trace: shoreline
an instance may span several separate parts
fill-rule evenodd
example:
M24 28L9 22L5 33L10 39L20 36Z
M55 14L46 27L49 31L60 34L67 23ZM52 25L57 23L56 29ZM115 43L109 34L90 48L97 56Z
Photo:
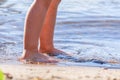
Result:
M17 65L19 64L14 65L8 64L9 65L5 64L1 64L0 67L4 73L7 73L11 75L13 79L10 80L119 80L120 80L120 69L113 69L107 68L97 67L81 66L62 66L52 65L42 64L38 65L28 64L21 64ZM7 79L5 80L9 80L10 79Z

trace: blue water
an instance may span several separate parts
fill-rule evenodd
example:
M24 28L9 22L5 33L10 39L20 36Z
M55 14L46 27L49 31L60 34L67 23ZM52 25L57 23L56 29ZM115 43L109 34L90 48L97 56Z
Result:
M56 47L66 52L73 54L73 56L79 60L81 62L74 62L74 61L66 63L63 62L59 64L72 65L81 65L108 66L115 66L120 67L120 16L120 0L62 0L61 4L59 6L57 19L54 42ZM24 23L24 19L28 8L32 2L32 0L0 0L0 51L0 62L3 63L8 63L13 62L13 63L17 62L16 59L21 55L23 46L23 32L24 26L23 28Z

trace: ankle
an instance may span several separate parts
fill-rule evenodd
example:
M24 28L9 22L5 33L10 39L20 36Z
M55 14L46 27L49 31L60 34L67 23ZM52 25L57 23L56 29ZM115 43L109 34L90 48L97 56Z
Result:
M38 53L38 50L37 49L31 50L33 49L27 50L29 49L26 49L22 51L27 54L28 53Z
M52 47L40 47L39 51L42 52L50 52L56 48Z
M32 54L38 53L38 49L37 51L25 50L23 50L22 57L22 58L26 58L30 56Z

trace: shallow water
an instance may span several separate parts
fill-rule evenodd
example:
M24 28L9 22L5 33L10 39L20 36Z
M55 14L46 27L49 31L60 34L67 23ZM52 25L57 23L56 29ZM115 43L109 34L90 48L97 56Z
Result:
M109 66L115 66L119 67L120 61L120 14L120 1L118 0L68 0L63 0L60 5L59 7L56 26L54 42L56 47L67 52L69 52L74 55L74 57L78 60L77 62L71 61L73 62L64 63L64 62L59 64L72 65L80 65ZM23 32L24 18L27 10L32 1L28 0L0 0L0 51L0 63L17 63L16 59L21 55L22 51L23 41L22 43L23 37Z

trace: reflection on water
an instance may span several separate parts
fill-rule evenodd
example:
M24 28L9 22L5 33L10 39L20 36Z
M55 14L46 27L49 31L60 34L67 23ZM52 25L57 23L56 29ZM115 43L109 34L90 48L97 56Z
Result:
M120 1L118 0L94 0L96 1L90 0L63 0L59 8L59 10L57 18L57 23L55 33L55 37L54 42L56 47L63 50L67 52L73 53L75 58L79 61L76 63L73 62L71 65L80 65L82 61L85 64L90 65L91 63L89 62L98 63L96 64L101 63L99 64L106 62L117 63L115 62L120 63L120 35L120 14ZM23 42L22 43L23 31L23 27L25 15L28 8L30 4L33 0L9 0L5 2L7 0L0 0L0 3L6 2L4 4L0 5L0 52L0 62L5 62L3 63L12 61L14 63L17 58L21 55Z

